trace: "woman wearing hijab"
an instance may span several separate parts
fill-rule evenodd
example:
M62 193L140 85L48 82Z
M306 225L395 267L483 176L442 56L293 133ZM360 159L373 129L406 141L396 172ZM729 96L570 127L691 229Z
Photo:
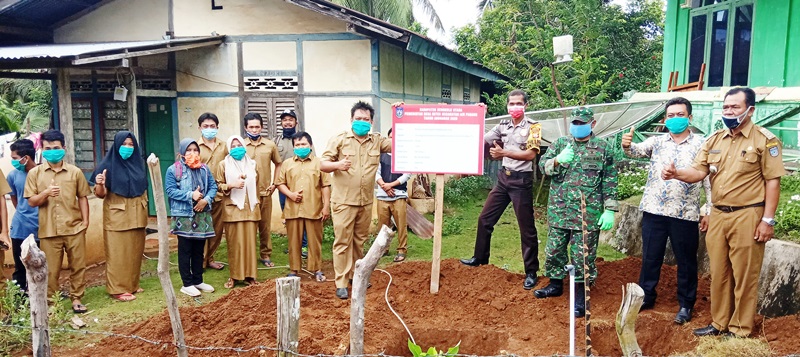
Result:
M261 218L258 195L256 184L256 163L246 155L246 150L243 145L244 141L240 136L233 135L227 141L229 153L219 164L217 169L218 187L224 193L223 203L225 207L225 228L227 242L230 277L224 286L229 289L233 287L236 281L243 281L247 285L254 284L257 273L257 264L256 237L258 233L258 223Z
M144 161L137 140L131 132L121 131L115 135L113 145L93 173L90 181L95 183L94 192L97 197L103 199L103 212L104 242L106 261L106 273L107 277L106 288L111 297L120 301L131 301L137 299L133 294L143 291L139 285L140 271L145 240L148 213L147 208L147 190L148 184Z
M169 200L171 215L173 216L172 231L178 238L178 265L183 285L180 291L192 297L197 297L203 292L213 292L214 288L210 285L203 282L203 267L205 242L209 238L215 236L211 213L211 206L217 191L217 186L210 170L200 159L200 150L198 144L191 137L181 140L179 147L181 157L166 171L165 190Z

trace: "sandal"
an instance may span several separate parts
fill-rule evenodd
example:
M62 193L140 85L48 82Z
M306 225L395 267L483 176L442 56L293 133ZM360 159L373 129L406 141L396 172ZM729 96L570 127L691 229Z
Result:
M273 267L275 266L273 262L268 258L264 259L260 259L260 261L264 266L269 267Z
M209 267L216 270L222 270L224 269L224 265L219 262L213 261L215 262L212 262L208 263L208 267Z
M88 310L86 306L81 303L73 303L72 305L72 309L75 314L82 314L88 312Z
M234 280L231 278L229 278L224 284L223 286L228 289L232 289L234 286Z
M120 294L112 294L111 297L116 300L124 302L132 301L136 299L136 298L137 297L130 293L124 293Z
M317 271L315 274L316 281L319 282L323 282L327 281L327 279L323 273L322 271Z
M397 253L394 258L393 261L394 262L401 262L405 260L406 256L406 254L404 253Z
M144 291L144 289L140 287L141 288L136 289L133 293L135 294L139 293L143 293Z

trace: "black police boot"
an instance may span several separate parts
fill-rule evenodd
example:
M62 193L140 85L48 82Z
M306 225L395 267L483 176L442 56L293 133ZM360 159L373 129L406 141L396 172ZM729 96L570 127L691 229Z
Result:
M585 316L585 289L583 284L576 284L575 289L576 289L575 294L575 304L574 308L575 312L575 317L581 317Z
M544 298L561 296L563 293L563 280L559 279L550 279L550 283L544 288L535 290L534 293L535 297L540 298Z
M465 265L470 266L476 267L481 265L485 265L488 264L488 260L486 261L478 259L473 256L469 259L460 259L460 262Z

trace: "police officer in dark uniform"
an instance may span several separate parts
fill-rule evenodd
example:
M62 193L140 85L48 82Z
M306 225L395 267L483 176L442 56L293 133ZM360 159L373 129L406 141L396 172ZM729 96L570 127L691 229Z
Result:
M507 109L512 119L502 121L485 135L485 141L491 146L490 154L494 160L503 160L503 166L498 175L498 182L489 194L478 220L476 241L473 258L460 260L464 264L472 267L489 263L491 237L494 227L509 204L512 203L518 222L520 233L522 253L526 276L522 287L528 291L537 284L537 273L539 269L538 252L538 240L534 217L532 184L533 178L533 160L539 152L541 139L541 124L524 116L524 112L528 102L528 96L524 91L516 89L508 94Z

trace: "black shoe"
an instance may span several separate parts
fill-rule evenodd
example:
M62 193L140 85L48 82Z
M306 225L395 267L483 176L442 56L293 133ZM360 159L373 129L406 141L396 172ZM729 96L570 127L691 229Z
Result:
M537 278L536 273L529 273L527 274L523 284L523 288L526 290L530 290L536 285L538 281L538 276Z
M545 287L534 291L534 296L538 298L542 298L555 297L561 296L563 293L563 283L561 280L551 279L549 284Z
M693 332L694 335L699 337L708 336L716 336L724 334L724 333L716 328L712 325L711 324L707 326L702 328L696 329Z
M344 300L348 299L348 293L347 288L337 288L336 291L336 297L340 299Z
M460 261L462 264L475 267L488 264L488 261L480 260L474 257L473 257L469 259L461 259Z
M646 302L644 303L643 303L640 309L640 311L650 310L654 309L654 302Z
M680 308L674 319L674 323L681 325L690 321L691 321L692 315L692 309L690 308L682 308L684 307Z
M353 279L349 279L349 284L352 288L353 283ZM372 287L372 286L371 282L368 282L367 287L368 289Z
M585 290L583 284L576 284L575 299L575 304L574 308L575 312L575 318L585 317Z

